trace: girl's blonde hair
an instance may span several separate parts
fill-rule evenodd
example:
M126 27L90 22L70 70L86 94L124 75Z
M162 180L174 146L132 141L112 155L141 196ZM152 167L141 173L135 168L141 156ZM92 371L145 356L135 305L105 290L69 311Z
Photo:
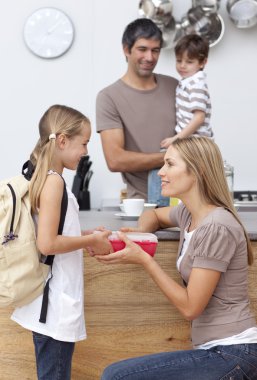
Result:
M171 144L180 154L187 166L188 171L195 175L200 193L207 203L215 205L219 207L223 207L233 214L235 218L242 227L244 232L247 243L248 259L249 266L253 263L253 252L249 237L244 227L237 214L228 186L225 174L222 156L217 144L211 139L204 137L191 136L186 138L180 139L179 138Z
M49 139L50 134L54 134L57 136L62 133L69 138L73 138L74 136L79 135L82 131L83 126L88 125L90 128L90 122L88 118L80 112L70 107L62 105L53 105L46 111L40 120L39 125L39 131L40 137L34 149L31 154L30 159L34 167L34 171L30 185L30 198L32 211L36 213L39 206L39 200L42 189L46 179L48 170L51 169L51 164L55 146L55 139Z

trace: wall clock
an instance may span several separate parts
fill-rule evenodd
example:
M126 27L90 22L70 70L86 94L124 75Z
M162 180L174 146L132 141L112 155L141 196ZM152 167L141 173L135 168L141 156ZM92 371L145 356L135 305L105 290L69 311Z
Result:
M48 59L59 57L68 51L73 42L74 36L74 28L71 20L61 9L46 7L38 9L31 14L27 19L24 26L24 40L28 48L37 56Z

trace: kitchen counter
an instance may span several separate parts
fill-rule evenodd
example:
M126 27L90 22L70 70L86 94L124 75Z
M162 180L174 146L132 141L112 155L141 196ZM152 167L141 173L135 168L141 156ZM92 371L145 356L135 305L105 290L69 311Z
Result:
M115 215L119 211L109 210L101 211L94 209L87 211L80 211L80 221L82 229L92 229L100 225L104 227L113 231L118 230L122 227L137 227L137 220L125 220L125 219ZM257 212L240 212L238 213L249 235L251 241L257 241ZM168 228L156 232L156 236L158 237L158 240L168 240L175 241L179 240L179 228Z

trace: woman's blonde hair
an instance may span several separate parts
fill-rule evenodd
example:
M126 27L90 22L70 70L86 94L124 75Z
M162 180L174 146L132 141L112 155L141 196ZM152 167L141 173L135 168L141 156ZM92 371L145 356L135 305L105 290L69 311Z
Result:
M80 112L70 107L62 105L53 105L46 111L40 120L39 125L39 131L40 137L34 149L31 154L30 159L34 167L34 171L30 185L30 198L32 211L36 213L39 206L39 200L42 189L46 179L48 170L51 169L51 164L55 146L55 139L49 139L50 134L54 134L56 135L63 134L69 138L79 135L82 131L83 126L88 125L90 128L90 122L88 118Z
M221 153L216 143L211 138L191 136L186 138L175 140L172 145L180 154L187 166L188 171L195 175L200 193L205 201L209 204L215 205L219 207L223 207L233 214L234 217L243 228L247 243L248 259L249 266L253 263L253 252L249 237L243 225L238 216L235 208L233 204L233 200L230 193L225 175L223 160Z

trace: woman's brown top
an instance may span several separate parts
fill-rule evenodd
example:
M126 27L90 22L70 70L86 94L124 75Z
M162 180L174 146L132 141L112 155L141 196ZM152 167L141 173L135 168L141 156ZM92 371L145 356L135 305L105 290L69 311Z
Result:
M186 284L188 282L192 268L203 268L215 270L221 272L221 276L216 288L207 306L201 315L192 322L192 342L194 346L200 345L213 340L225 338L240 333L249 328L256 326L256 322L254 317L249 308L248 281L247 245L243 229L231 213L221 207L217 207L215 210L209 213L195 230L192 236L187 250L180 264L180 273ZM171 210L170 215L171 220L181 229L179 253L182 247L184 238L184 232L190 224L191 220L191 215L183 204L181 204Z

